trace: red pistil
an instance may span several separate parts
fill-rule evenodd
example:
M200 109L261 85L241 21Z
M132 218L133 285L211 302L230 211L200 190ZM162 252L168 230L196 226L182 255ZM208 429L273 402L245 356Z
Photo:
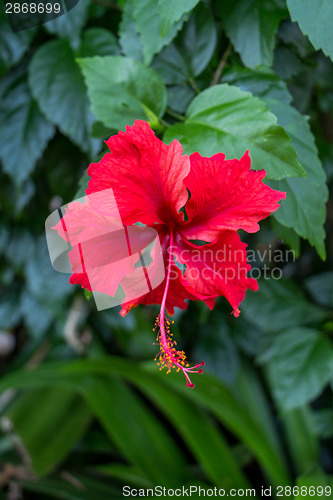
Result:
M171 230L170 236L169 261L166 282L161 306L160 313L156 320L154 330L158 329L157 340L160 346L160 352L156 355L155 360L158 360L158 365L160 365L160 370L166 368L168 374L174 367L178 373L180 370L184 373L188 387L192 388L196 385L190 381L189 374L197 373L201 374L203 370L201 367L204 366L204 361L191 367L186 360L186 356L184 351L178 351L176 347L177 343L176 341L172 339L172 334L170 331L170 321L165 314L165 308L170 279L172 260L172 256L171 249L173 245L173 233Z

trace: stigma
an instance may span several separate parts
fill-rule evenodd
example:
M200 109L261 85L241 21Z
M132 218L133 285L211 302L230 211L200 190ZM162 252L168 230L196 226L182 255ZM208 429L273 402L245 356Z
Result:
M161 311L155 322L155 326L153 330L157 332L156 342L155 345L160 345L160 350L155 359L160 370L166 369L168 374L174 369L178 372L183 371L185 378L187 387L194 388L195 384L190 380L190 375L196 373L201 374L203 371L201 367L204 366L204 361L191 367L187 361L186 358L185 352L181 350L177 350L177 342L173 339L173 335L170 330L170 325L172 322L163 314L165 313Z

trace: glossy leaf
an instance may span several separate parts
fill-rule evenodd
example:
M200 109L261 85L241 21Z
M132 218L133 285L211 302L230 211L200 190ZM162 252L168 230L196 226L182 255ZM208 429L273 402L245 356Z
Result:
M180 84L188 80L192 77L198 76L207 66L214 52L217 40L217 36L214 19L210 10L201 3L194 10L190 18L174 42L164 49L155 58L152 66L162 77L166 84Z
M268 360L267 357L269 375L274 395L282 408L289 409L300 406L316 397L333 375L333 351L331 343L321 334L315 330L303 327L296 327L282 332L274 339Z
M183 24L182 18L178 20L161 36L161 18L159 12L157 0L142 0L138 1L134 0L128 0L124 10L131 10L135 24L136 30L139 36L143 49L143 55L145 64L149 65L151 63L153 56L172 41Z
M132 125L135 119L141 119L150 121L152 125L158 126L158 117L163 114L166 104L166 94L164 85L160 77L154 71L131 59L123 57L96 57L78 60L84 74L93 111L99 120L109 127L117 129L124 129L126 125Z
M177 0L158 0L158 7L161 18L161 35L165 37L175 22L179 21L184 14L190 11L198 4L199 0L183 0L180 2Z
M95 119L91 112L83 77L75 59L75 54L66 41L57 40L48 43L41 47L36 53L29 68L30 72L29 79L30 87L42 110L51 122L57 125L61 131L80 147L83 151L88 152L92 155L96 154L101 142L90 136L90 129ZM83 56L102 54L118 54L119 48L113 35L100 28L92 28L85 31L79 53Z
M291 327L296 327L299 325L305 325L314 324L323 320L327 315L326 311L308 301L300 288L291 281L283 280L268 280L262 279L259 283L259 291L255 293L248 293L243 304L242 310L247 320L263 331L267 331L273 334Z
M298 22L303 33L308 36L310 40L316 49L322 49L333 61L333 41L330 35L333 22L333 5L331 0L322 0L318 3L311 0L287 0L287 3L292 20Z
M188 109L185 123L172 126L166 132L164 138L169 143L174 139L178 139L182 144L186 153L197 151L202 155L209 156L222 151L227 152L227 158L239 158L249 149L253 169L265 169L270 178L279 179L286 176L303 175L303 169L296 159L296 154L285 131L276 123L276 119L261 100L252 96L247 92L243 92L236 87L224 84L215 86L204 91L193 100Z
M240 55L245 66L253 68L258 65L262 65L271 66L273 61L273 52L275 44L275 35L280 22L288 14L283 4L280 0L224 0L219 3L219 8L222 22L227 34L236 50Z
M35 54L29 69L29 81L31 90L41 109L52 123L58 126L60 130L80 147L83 151L88 152L92 155L97 152L98 142L90 138L89 133L94 118L90 110L90 106L83 78L79 68L75 61L75 55L66 41L56 40L42 46Z
M272 73L264 70L255 72L247 70L241 70L232 74L227 75L226 80L238 85L243 89L247 90L264 100L266 104L278 119L278 123L286 130L297 153L299 160L306 172L306 178L286 178L271 186L287 193L286 199L282 202L279 210L273 215L280 224L295 230L298 235L309 240L316 249L321 257L325 258L325 249L324 245L325 233L323 225L326 217L326 203L328 196L328 190L326 184L326 177L318 156L317 149L307 119L291 106L291 97L284 82L280 80Z

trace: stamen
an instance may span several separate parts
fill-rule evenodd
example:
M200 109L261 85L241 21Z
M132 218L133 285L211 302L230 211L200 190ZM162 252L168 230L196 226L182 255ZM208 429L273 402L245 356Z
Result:
M185 351L178 351L176 348L177 342L171 338L173 335L170 331L170 320L165 315L165 308L170 279L172 260L172 255L171 250L173 243L173 233L170 231L170 245L168 269L166 283L162 301L160 313L155 322L155 326L153 330L159 330L156 339L161 349L154 359L156 360L160 370L167 369L167 374L174 368L178 372L181 370L184 374L186 379L187 387L194 388L195 384L190 379L189 374L198 373L200 374L204 371L200 367L204 366L204 361L191 367L190 367L186 359Z

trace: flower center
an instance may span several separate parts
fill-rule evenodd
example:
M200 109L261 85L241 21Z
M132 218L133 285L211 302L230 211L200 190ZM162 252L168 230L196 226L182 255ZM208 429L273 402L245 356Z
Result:
M189 374L197 373L201 374L203 370L199 367L204 366L204 361L191 367L190 367L186 359L185 351L178 351L176 347L177 343L176 341L172 339L172 334L170 331L170 320L166 317L165 312L167 295L169 287L172 262L172 254L171 250L173 245L173 232L170 230L170 245L168 254L169 256L168 268L166 282L160 312L155 323L154 331L158 329L157 340L160 346L160 352L156 355L155 360L157 360L161 370L166 368L168 374L173 367L178 373L180 370L184 373L188 387L192 388L196 386L191 381Z

